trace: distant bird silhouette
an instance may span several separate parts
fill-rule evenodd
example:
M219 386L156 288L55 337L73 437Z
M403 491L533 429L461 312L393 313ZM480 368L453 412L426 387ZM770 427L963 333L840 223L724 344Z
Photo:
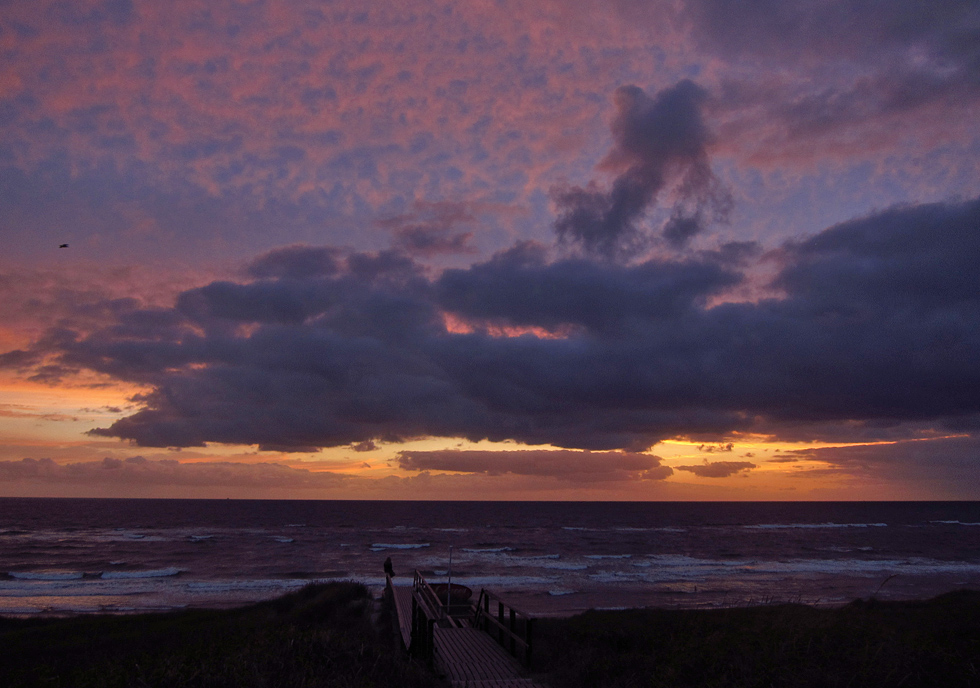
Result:
M384 566L385 573L389 576L394 577L395 575L393 568L391 557L390 556L385 559Z
M59 245L59 248L68 248L69 246L69 244L65 243Z

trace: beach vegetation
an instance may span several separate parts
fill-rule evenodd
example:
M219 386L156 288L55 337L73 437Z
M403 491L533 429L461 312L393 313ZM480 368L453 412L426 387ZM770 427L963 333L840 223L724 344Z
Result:
M980 685L980 592L959 591L925 601L886 602L868 598L837 608L784 604L704 610L655 609L587 612L567 619L541 619L536 622L536 667L554 688L761 688L765 687L810 688L966 687Z
M308 585L298 591L273 600L229 610L198 610L136 615L103 614L66 618L0 619L0 687L111 688L150 687L251 688L295 687L312 688L420 688L434 685L431 674L408 660L378 618L373 598L363 585L351 582Z

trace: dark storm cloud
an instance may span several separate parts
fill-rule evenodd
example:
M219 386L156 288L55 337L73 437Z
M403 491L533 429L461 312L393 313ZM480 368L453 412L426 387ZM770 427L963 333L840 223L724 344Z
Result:
M707 298L737 284L742 277L712 261L676 260L652 260L627 267L615 267L589 260L565 260L549 263L541 246L525 242L496 255L489 261L461 270L447 270L435 284L437 297L442 307L470 318L524 326L539 326L551 329L566 325L579 326L596 333L617 331L636 323L675 318L705 302Z
M591 450L641 450L666 437L684 436L717 442L734 430L825 434L830 426L868 438L877 428L893 437L900 428L976 427L980 398L980 200L894 208L845 223L766 255L781 266L772 286L781 295L753 302L724 302L726 290L740 285L741 274L718 254L629 265L579 259L548 260L543 246L523 243L483 263L433 276L401 252L355 253L294 246L256 259L252 267L275 265L250 282L217 282L182 293L173 309L146 309L130 299L102 308L103 326L55 329L39 342L40 352L7 352L4 363L92 369L149 388L140 411L94 433L130 439L144 446L186 446L220 442L300 449L434 436L505 440Z
M750 471L758 466L752 462L740 461L716 461L718 462L706 463L699 465L677 466L677 470L690 472L700 477L711 478L723 478L743 472Z
M685 80L650 97L637 86L621 86L616 92L617 113L611 125L615 144L601 166L618 173L609 190L602 190L594 181L586 187L559 186L551 192L560 215L554 225L560 241L581 247L585 252L610 257L631 253L643 247L649 237L640 224L646 212L657 202L658 196L669 184L675 184L679 200L675 217L665 228L665 237L674 245L681 246L703 229L707 213L723 217L730 204L729 197L712 172L706 148L711 136L701 114L708 93L692 82Z
M662 466L659 458L648 454L624 452L604 452L548 450L488 451L468 450L440 450L436 451L404 451L399 453L398 465L403 469L420 471L433 470L498 475L506 473L521 475L548 476L574 480L600 481L607 480L662 480L670 476L673 471L669 466Z

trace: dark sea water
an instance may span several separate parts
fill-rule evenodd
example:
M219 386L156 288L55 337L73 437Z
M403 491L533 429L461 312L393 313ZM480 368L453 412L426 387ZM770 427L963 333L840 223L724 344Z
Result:
M657 606L692 608L793 601L815 604L839 604L874 594L883 599L922 598L961 588L980 588L980 503L559 503L0 499L0 614L23 615L162 610L186 607L222 607L278 596L312 581L356 579L379 591L384 581L382 563L390 555L400 580L408 585L416 567L433 581L446 580L451 545L453 581L496 592L533 614L566 614L590 608Z

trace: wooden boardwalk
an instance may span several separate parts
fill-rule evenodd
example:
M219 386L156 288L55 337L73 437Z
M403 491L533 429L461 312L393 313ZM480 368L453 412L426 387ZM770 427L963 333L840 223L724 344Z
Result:
M409 649L411 645L412 619L412 588L408 586L388 586L391 592L393 604L396 612L399 629L403 644L405 649Z
M435 628L435 665L450 682L453 687L461 686L521 686L526 687L539 685L524 676L523 667L484 631L473 628Z
M453 688L546 688L527 676L526 668L486 631L471 625L478 609L469 604L465 608L470 613L463 613L458 604L450 608L433 609L431 591L421 576L416 575L415 586L393 586L389 578L387 589L397 615L400 633L405 646L417 656L422 653L435 671L446 679ZM413 630L415 635L424 637L413 638Z

